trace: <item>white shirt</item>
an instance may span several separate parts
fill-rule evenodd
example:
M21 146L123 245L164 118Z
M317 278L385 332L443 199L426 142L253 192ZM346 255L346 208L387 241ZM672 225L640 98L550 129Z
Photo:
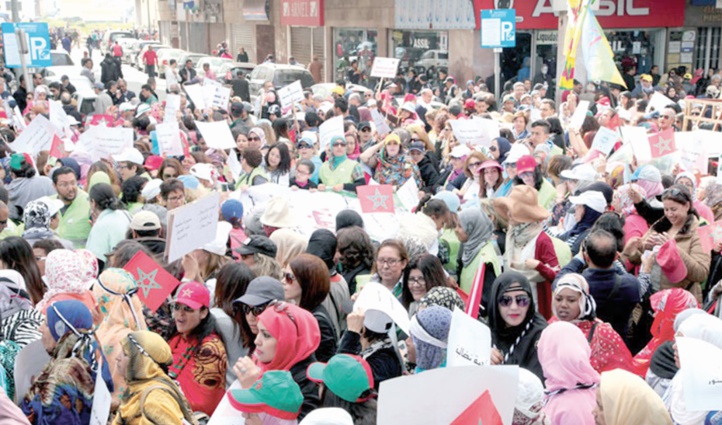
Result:
M178 74L177 69L176 69L172 67L167 67L165 71L166 87L169 87L173 84L178 84L179 82L179 78Z

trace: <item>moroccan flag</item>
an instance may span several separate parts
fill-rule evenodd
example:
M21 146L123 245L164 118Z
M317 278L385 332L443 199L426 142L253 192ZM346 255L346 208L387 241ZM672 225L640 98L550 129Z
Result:
M48 155L57 159L62 158L66 156L64 148L64 143L57 135L53 135L53 138L51 148Z
M169 273L150 257L140 250L126 265L124 269L130 273L134 278L138 287L138 294L142 302L155 312L181 282Z
M700 241L705 252L710 252L718 243L722 242L722 226L718 223L712 223L705 226L698 227L697 231L700 238Z
M587 77L588 81L605 81L627 87L614 61L614 56L608 41L592 10L587 7L585 12L584 21L582 25L582 33L581 42L584 47L583 51L587 73Z
M503 422L490 394L489 390L487 390L479 397L450 424L452 425L503 425Z
M676 148L673 128L670 128L664 131L650 135L648 138L649 140L651 153L653 158L658 158L676 152Z
M362 213L394 213L394 208L393 187L390 185L377 185L371 186L370 185L357 187L357 193L361 206Z
M482 262L475 274L466 304L466 313L474 319L478 318L479 308L482 299L485 273L485 263Z

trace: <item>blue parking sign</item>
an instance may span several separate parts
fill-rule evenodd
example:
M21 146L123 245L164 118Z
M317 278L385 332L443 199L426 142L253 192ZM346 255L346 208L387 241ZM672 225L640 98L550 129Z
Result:
M52 66L49 32L47 23L22 22L20 23L2 23L3 49L4 53L5 67L12 68L17 68L21 66L19 49L20 45L15 32L16 29L21 29L25 31L29 53L25 55L26 65L29 67L45 67Z
M491 10L481 10L481 48L507 48L516 46L516 13L515 9L495 9Z

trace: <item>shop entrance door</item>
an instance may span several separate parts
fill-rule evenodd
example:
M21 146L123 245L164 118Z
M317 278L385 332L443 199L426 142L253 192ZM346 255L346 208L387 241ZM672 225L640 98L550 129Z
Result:
M531 74L532 36L532 32L517 32L516 37L516 47L503 49L501 60L502 91L504 91L504 85L512 79L514 83L518 80L521 72L521 79L527 78L531 78Z

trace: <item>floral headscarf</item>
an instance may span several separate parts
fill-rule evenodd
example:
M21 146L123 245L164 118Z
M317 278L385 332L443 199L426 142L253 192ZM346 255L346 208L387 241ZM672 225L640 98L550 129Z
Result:
M96 256L90 251L86 249L81 249L74 252L80 257L85 275L84 276L84 283L86 289L90 290L95 282L98 276L99 270L98 260Z
M640 186L631 182L630 184L620 186L614 193L614 198L619 201L620 211L618 211L626 216L630 215L636 212L636 208L634 207L634 203L630 196L630 189L634 189L641 194L642 198L646 198L647 196L646 191Z
M412 318L410 329L412 339L415 347L417 359L417 366L420 371L443 367L446 359L446 349L451 322L452 315L451 311L444 307L438 306L431 306L420 311Z
M44 312L50 303L65 300L72 299L80 301L91 311L95 311L95 300L91 292L87 290L85 284L83 264L80 256L73 251L62 249L58 249L49 253L46 259L46 271L44 279L47 286L47 291L42 300L38 303L36 307Z
M35 200L28 203L25 208L23 214L23 221L25 224L25 229L27 230L35 228L40 228L45 229L49 227L51 219L49 209L46 203L39 200Z
M464 302L457 292L452 289L452 288L440 286L436 286L427 292L425 296L421 298L420 305L427 307L435 305L447 308L452 312L455 306L462 310L465 310L465 306Z

